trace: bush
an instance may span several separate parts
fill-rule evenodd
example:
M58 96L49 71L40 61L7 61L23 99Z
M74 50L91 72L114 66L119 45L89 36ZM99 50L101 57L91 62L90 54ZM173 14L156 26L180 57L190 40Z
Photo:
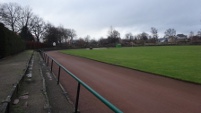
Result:
M18 53L24 50L25 50L25 43L21 38L20 36L19 36L15 33L9 30L5 27L4 26L1 22L0 25L0 52L1 50L0 58L11 55Z

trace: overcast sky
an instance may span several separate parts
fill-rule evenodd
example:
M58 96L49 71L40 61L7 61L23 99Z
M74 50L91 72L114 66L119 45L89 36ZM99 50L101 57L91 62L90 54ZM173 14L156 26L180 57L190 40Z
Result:
M85 37L89 35L93 38L98 39L101 37L106 37L108 33L109 28L111 26L120 32L122 39L126 35L124 34L130 32L135 35L139 33L146 32L150 34L150 28L154 27L158 29L159 35L161 38L164 34L165 30L169 28L173 28L179 33L183 33L188 35L191 30L196 34L201 28L201 0L0 0L0 3L5 3L14 2L19 4L23 6L30 6L35 14L39 15L40 17L56 26L62 25L66 28L71 28L76 30L78 37Z

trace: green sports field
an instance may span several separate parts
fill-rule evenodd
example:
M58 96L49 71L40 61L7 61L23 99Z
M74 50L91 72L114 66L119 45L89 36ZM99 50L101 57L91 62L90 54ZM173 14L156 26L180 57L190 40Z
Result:
M201 46L155 46L151 47L141 47L119 48L106 48L89 50L85 49L67 50L62 50L61 52L78 56L80 56L104 62L110 63L127 67L144 71L158 74L170 77L193 82L201 84Z

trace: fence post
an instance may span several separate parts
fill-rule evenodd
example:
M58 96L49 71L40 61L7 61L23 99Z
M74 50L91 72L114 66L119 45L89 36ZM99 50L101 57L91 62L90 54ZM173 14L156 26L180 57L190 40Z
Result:
M7 113L10 113L10 102L8 102L7 111Z
M51 65L51 71L52 73L53 64L53 60L52 58Z
M16 93L18 96L19 92L19 82L16 86Z
M49 64L49 56L47 56L47 68Z
M44 54L41 50L40 53L44 61Z
M75 109L74 113L78 113L78 106L79 100L80 88L80 83L78 82L77 90L76 101L75 105Z
M44 59L46 62L46 54L44 52Z
M47 63L47 57L48 57L46 53L45 55L45 63Z
M57 84L59 84L60 80L60 69L61 67L59 65L58 76Z
M46 64L46 54L44 52L44 60Z

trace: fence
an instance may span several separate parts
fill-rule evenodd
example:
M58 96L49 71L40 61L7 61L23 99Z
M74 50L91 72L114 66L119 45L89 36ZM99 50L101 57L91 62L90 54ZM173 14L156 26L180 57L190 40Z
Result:
M53 69L53 64L54 62L59 66L57 80L57 84L61 83L60 82L60 73L61 69L62 69L73 78L77 81L77 91L76 96L75 107L74 112L77 113L78 113L78 107L79 99L80 91L80 87L81 85L97 98L103 103L110 109L114 112L117 113L123 113L123 112L107 100L98 93L85 83L77 77L64 67L58 62L53 58L45 53L46 52L40 51L41 53L41 55L47 65L48 66L49 66L49 62L51 63L50 66L51 73Z

